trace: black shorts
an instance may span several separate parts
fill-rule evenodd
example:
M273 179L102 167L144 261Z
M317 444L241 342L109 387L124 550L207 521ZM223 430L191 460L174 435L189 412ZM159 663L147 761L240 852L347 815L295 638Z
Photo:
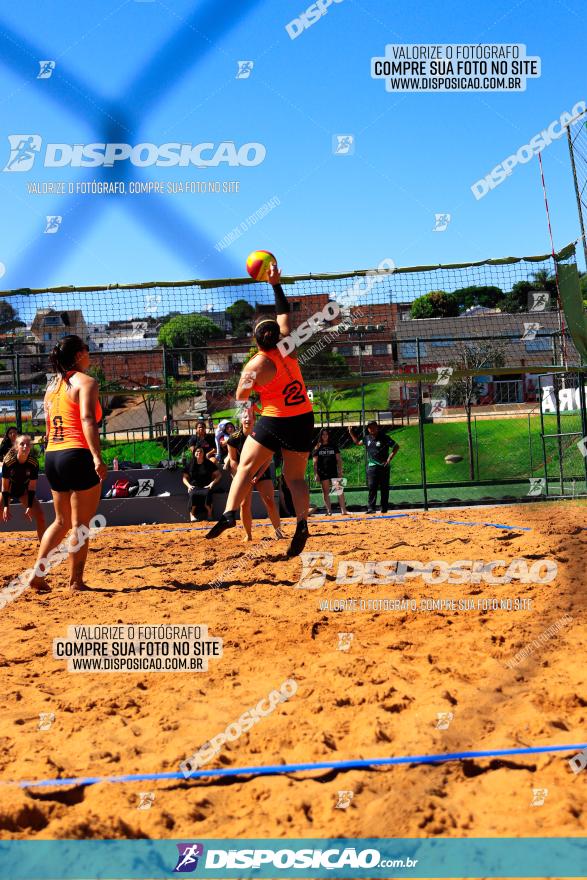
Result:
M312 450L314 427L314 416L312 411L300 415L285 417L260 416L255 423L251 436L264 447L278 453L281 449L293 451L308 453Z
M336 462L333 467L320 469L317 470L318 476L320 482L333 479L338 478L338 472Z
M100 481L95 469L92 455L89 449L82 448L47 452L45 458L45 474L52 490L58 492L81 491L95 487Z

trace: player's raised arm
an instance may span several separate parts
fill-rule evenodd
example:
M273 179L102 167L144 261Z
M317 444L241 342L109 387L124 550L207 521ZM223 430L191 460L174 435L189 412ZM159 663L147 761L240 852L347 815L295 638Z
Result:
M276 317L280 331L283 336L288 336L291 330L290 313L291 307L285 295L280 282L281 273L277 266L277 263L271 263L270 267L267 273L267 281L272 285L275 299Z

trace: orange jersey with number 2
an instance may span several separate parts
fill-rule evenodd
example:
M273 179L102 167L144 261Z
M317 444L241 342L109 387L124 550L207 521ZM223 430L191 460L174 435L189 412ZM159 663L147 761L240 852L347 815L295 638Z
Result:
M90 448L83 432L79 403L75 402L71 397L65 379L60 379L57 385L46 392L45 399L46 419L48 443L46 451L51 452L68 449ZM102 417L102 407L97 401L95 413L96 421L100 421ZM73 373L68 373L68 380Z
M283 357L277 349L259 352L271 360L276 368L276 375L270 382L262 386L255 383L252 388L260 394L263 416L280 417L286 417L298 415L312 411L313 407L308 395L297 359L290 356Z

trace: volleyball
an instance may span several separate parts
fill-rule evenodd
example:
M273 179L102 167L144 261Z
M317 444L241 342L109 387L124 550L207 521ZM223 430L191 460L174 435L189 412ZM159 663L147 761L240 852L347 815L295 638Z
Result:
M246 261L246 268L249 275L256 281L265 281L271 263L276 262L274 255L267 251L263 250L257 250L250 253Z

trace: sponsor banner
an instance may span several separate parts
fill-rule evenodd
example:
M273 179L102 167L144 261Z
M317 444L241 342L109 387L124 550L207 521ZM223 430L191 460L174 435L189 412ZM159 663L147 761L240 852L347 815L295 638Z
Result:
M353 878L556 877L560 878L587 876L587 837L533 838L405 839L376 838L358 839L276 839L122 840L1 841L0 846L0 876L18 880L91 880L95 878L136 880L168 878L181 874L214 878Z

